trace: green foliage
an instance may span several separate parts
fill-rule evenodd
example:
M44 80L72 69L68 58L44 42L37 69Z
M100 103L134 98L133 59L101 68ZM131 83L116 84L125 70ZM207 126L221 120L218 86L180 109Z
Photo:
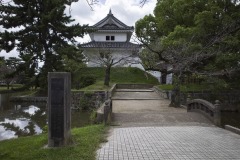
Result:
M107 129L102 125L94 125L81 128L76 128L72 130L72 138L75 145L65 147L52 149L44 147L47 145L47 135L45 134L35 136L25 137L20 138L16 139L0 141L0 155L1 159L7 159L20 160L33 159L40 160L44 159L59 160L66 160L64 159L73 160L79 159L84 160L96 160L96 152L101 142L103 142L105 139L104 135Z
M197 74L208 76L216 77L216 79L222 79L216 81L218 88L226 88L227 86L226 82L236 81L239 75L240 49L240 23L239 19L240 15L240 5L239 1L193 0L158 0L153 15L147 15L143 18L137 21L135 26L138 39L142 42L144 47L143 52L139 55L144 65L145 69L159 71L163 73L173 73L177 78L179 80L186 75ZM171 71L166 69L172 67Z
M46 124L42 129L42 133L47 134L48 132L48 126Z
M24 72L29 77L33 77L34 73L36 74L38 68L35 62L40 61L44 62L44 66L40 69L39 80L41 88L46 88L48 72L59 71L64 71L64 65L63 55L67 56L68 58L73 59L73 54L79 50L74 45L75 40L74 37L78 36L82 37L85 31L85 26L81 26L78 24L73 24L73 19L69 16L65 14L65 9L67 5L71 5L73 1L63 0L45 0L41 1L35 0L14 0L9 3L2 3L0 6L0 11L1 15L0 20L0 25L4 28L4 32L0 32L0 48L10 52L15 46L24 62L26 62L17 69L18 73Z
M74 85L76 88L77 89L83 88L93 84L96 82L96 77L92 75L82 75L80 78L79 76L77 80L74 80L78 82L74 82Z
M21 64L21 60L17 58L13 57L9 57L9 58L5 60L3 57L0 61L0 70L1 74L0 77L0 81L4 82L7 86L9 90L10 89L10 85L14 83L12 82L17 82L19 77L15 74L16 70L17 67Z
M227 84L224 80L211 77L208 77L210 78L206 78L201 84L188 84L180 85L180 91L183 92L201 92L206 91L219 92L221 90L228 90L232 88L229 88L229 84ZM159 88L163 90L169 91L173 90L174 86L170 84L166 84L162 85L158 85ZM237 89L236 87L235 89Z
M202 84L207 88L209 89L207 90L215 91L217 92L221 90L225 90L229 88L229 86L226 82L225 80L213 77L207 77L203 83Z

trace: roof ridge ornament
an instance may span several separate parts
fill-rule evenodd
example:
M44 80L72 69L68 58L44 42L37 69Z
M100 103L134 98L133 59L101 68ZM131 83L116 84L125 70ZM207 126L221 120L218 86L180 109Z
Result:
M100 29L107 30L112 29L110 30L114 29L118 30L120 29L124 30L128 30L132 32L133 32L133 26L128 26L115 17L112 13L111 9L110 7L109 12L106 17L101 20L92 26L92 27L97 29L100 30ZM112 26L111 28L105 26L107 26L111 25L109 26L113 25Z
M111 9L110 7L109 14L109 15L113 15L111 11Z

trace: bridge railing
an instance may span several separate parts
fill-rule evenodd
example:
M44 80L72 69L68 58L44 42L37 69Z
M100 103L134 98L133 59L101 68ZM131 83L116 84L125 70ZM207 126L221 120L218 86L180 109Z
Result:
M97 112L97 116L96 121L99 122L104 122L104 124L107 124L111 122L112 112L112 97L116 89L116 83L110 90L105 92L105 100L102 105L98 108Z
M220 103L217 99L215 102L215 104L213 104L205 100L201 99L195 99L187 101L187 111L189 112L193 111L194 112L198 112L203 114L204 115L216 125L219 126L221 126L221 110Z

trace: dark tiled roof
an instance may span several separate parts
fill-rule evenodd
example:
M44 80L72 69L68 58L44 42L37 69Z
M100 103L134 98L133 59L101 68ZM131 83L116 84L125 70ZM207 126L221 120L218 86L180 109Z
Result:
M136 49L140 48L140 45L129 42L97 42L94 41L87 43L79 45L83 48L121 48Z
M132 26L128 26L116 18L111 12L111 10L110 10L108 15L100 21L94 25L89 28L100 30L132 30L135 28ZM104 22L108 22L104 25L102 25L102 24L106 23Z

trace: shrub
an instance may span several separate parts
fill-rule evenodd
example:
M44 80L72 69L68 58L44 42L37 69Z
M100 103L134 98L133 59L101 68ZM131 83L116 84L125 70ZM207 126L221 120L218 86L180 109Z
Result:
M213 91L217 91L218 92L219 90L223 90L228 88L228 84L222 79L221 79L214 77L209 77L203 82L201 83L209 89Z
M96 110L92 110L91 115L90 113L90 118L89 118L91 123L94 124L96 123L97 113L97 111Z
M75 84L77 90L78 89L83 88L93 84L96 82L96 77L92 75L84 75L80 77Z

